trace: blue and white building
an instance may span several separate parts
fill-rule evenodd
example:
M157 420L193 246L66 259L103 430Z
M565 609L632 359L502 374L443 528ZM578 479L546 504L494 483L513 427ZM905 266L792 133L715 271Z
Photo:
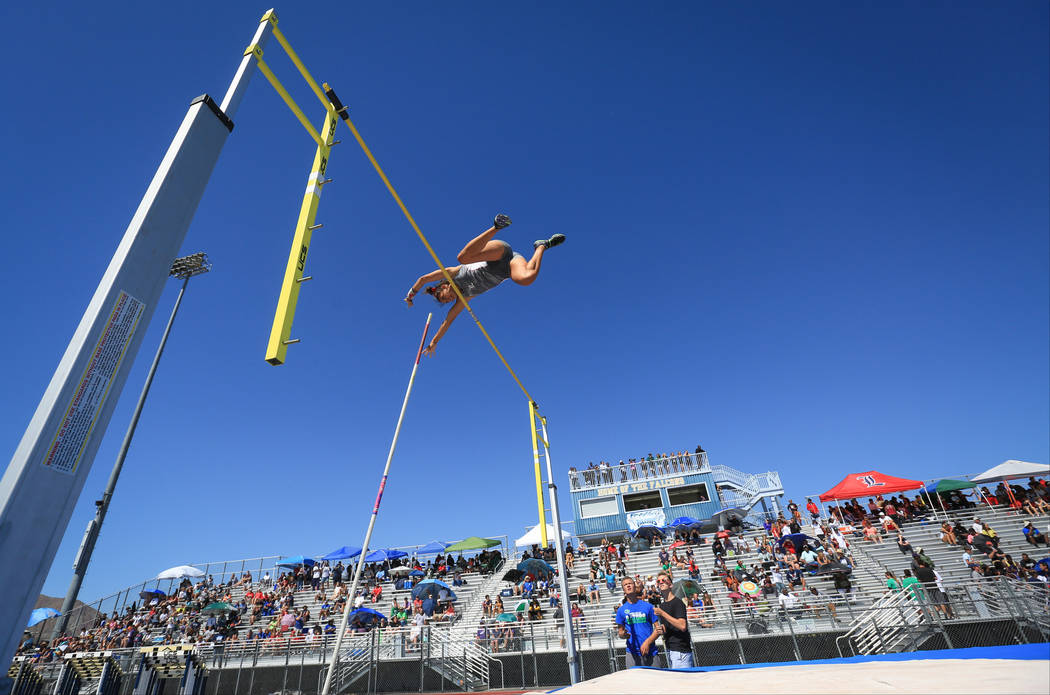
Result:
M686 516L708 522L725 509L736 509L750 521L759 523L763 514L778 512L784 492L777 471L750 474L725 466L711 466L706 452L616 465L603 464L599 469L569 472L576 536L588 542L598 542L604 536L618 536L644 525L666 526L679 517Z

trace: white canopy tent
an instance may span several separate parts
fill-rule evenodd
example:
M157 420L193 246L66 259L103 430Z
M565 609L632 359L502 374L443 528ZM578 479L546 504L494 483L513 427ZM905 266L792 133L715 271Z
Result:
M540 524L533 527L523 536L515 542L515 547L528 547L534 545L539 545L541 541ZM550 524L546 524L548 542L554 539L556 535L554 526ZM561 530L562 543L571 539L571 534L563 529Z
M979 483L989 483L1003 481L1017 478L1050 474L1050 465L1034 463L1016 460L1008 460L972 478L970 482Z

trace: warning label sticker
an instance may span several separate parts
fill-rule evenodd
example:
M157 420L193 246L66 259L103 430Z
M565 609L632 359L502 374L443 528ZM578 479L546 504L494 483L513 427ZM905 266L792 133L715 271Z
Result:
M89 438L107 398L114 379L137 327L145 306L142 302L121 291L109 316L87 366L44 459L43 465L56 471L71 474L75 472Z

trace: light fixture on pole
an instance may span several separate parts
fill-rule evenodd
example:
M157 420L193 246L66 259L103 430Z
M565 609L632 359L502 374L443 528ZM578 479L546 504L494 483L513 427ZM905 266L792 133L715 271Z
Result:
M56 620L52 639L60 637L67 627L70 613L76 601L118 479L161 357L190 278L209 272L212 266L204 252L174 259L168 275L183 282L151 366L102 498L95 501L96 515L89 523L74 562L74 575L61 609L61 614Z

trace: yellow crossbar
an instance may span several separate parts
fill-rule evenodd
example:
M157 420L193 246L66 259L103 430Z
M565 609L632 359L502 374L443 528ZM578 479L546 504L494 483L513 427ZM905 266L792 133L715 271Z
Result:
M252 46L247 49L255 55L257 66L295 115L303 126L318 145L323 147L327 145L298 105L283 86L269 67L262 58L262 50L257 46Z
M272 27L273 34L304 78L312 90L327 110L334 110L334 108L296 53L275 23Z
M512 377L531 403L535 403L533 399L500 351L464 296L445 268L446 268L411 215L407 208L366 144L344 109L340 115L352 132L355 138L419 238L458 297L472 317ZM326 91L330 90L330 86L324 84Z

